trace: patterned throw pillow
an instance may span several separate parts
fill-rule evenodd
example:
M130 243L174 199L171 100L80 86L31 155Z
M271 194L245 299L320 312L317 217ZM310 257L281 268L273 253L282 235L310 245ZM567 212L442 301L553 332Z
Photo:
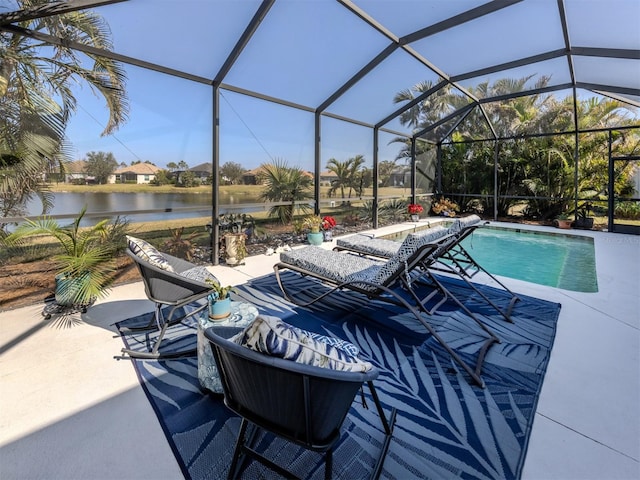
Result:
M216 276L209 272L207 268L203 266L196 266L194 267L179 273L179 275L192 280L198 281L203 283L207 280L210 279L220 283Z
M262 315L256 318L251 324L230 340L253 350L265 354L309 365L343 371L365 372L371 370L372 364L361 360L356 356L350 354L344 349L313 337L307 332L286 323L277 317ZM350 346L357 349L354 344Z
M359 354L359 350L357 346L345 340L333 337L330 337L316 333L293 327L299 332L300 336L306 335L312 338L317 341L322 342L335 347L344 351L349 355L353 356L357 356Z
M143 240L130 236L126 236L129 249L137 256L143 260L159 268L167 271L174 272L173 268L169 263L165 256L150 244Z

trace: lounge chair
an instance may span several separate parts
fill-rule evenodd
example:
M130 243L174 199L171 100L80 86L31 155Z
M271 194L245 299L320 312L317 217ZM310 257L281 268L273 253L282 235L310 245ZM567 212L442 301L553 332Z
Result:
M390 442L396 415L394 407L387 420L372 381L379 375L379 370L369 364L370 369L346 371L312 365L274 356L248 348L227 339L239 333L242 329L230 327L212 327L204 331L211 344L212 350L221 377L225 405L242 418L240 429L227 478L232 479L241 478L244 455L258 461L286 478L292 478L292 473L265 456L266 452L259 452L253 441L260 431L268 431L284 439L307 449L323 453L325 460L325 479L332 479L332 451L341 434L341 427L357 393L364 383L368 384L377 412L380 416L385 437L371 478L379 478Z
M508 321L512 322L511 313L518 297L498 279L479 264L461 244L463 240L470 236L475 230L488 222L483 223L478 215L469 216L455 219L449 228L441 232L444 235L451 235L455 237L455 241L448 243L447 248L440 250L438 258L431 258L429 265L423 263L422 267L459 276L462 280ZM396 254L400 246L399 242L387 239L375 238L365 234L360 234L337 240L334 250L341 251L348 251L377 258L387 259ZM483 292L470 281L478 272L483 272L506 292L510 295L509 303L506 309L502 309ZM423 231L414 233L415 236L430 235L431 228Z
M212 291L212 287L204 281L208 278L216 279L205 267L195 265L187 261L165 253L161 253L144 241L129 236L126 253L135 263L142 278L148 299L155 303L155 313L148 324L138 327L120 327L120 333L124 335L147 331L157 330L159 334L148 351L140 351L124 347L121 352L131 358L141 358L148 359L171 358L196 355L197 349L190 349L181 351L161 352L160 347L168 328L183 322L188 318L208 308L208 302L201 303ZM188 312L176 315L182 308L190 304L196 304L196 308ZM163 306L171 306L168 316L165 318L162 311Z
M403 241L397 254L385 261L381 261L353 254L328 250L312 246L281 253L279 262L274 266L277 282L285 298L293 303L303 306L311 305L339 289L346 289L360 293L370 298L378 298L407 308L416 318L478 385L485 386L480 374L486 352L493 343L500 343L499 338L436 278L432 276L434 289L423 298L419 297L412 286L412 275L420 265L433 263L443 249L447 248L456 238L450 235L442 235L443 227L434 227L430 235L410 235ZM487 335L479 353L474 370L445 342L420 312L431 316L449 299L453 300L466 314L476 322ZM283 270L290 270L305 276L315 278L333 287L305 302L298 299L288 290L279 273ZM410 299L415 306L411 305L399 292L394 290L399 285L410 295ZM438 293L442 298L437 300ZM435 305L430 306L435 299Z

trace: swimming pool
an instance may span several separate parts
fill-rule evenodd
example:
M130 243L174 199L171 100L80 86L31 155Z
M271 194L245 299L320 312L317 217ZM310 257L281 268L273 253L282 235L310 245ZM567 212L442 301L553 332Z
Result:
M481 227L461 243L478 263L493 274L573 291L593 293L598 291L595 262L595 251L593 239L589 237L491 227Z
M595 262L595 251L593 239L586 237L507 229L484 227L476 231L461 243L483 267L494 274L573 291L598 292Z

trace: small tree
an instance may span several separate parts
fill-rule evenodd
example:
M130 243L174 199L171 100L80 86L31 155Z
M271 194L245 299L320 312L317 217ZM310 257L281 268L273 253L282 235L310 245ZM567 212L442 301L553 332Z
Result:
M186 171L180 174L180 185L184 187L193 187L199 185L200 182L196 179L196 177L194 173L190 171Z
M289 167L286 161L282 160L276 159L273 164L262 164L260 178L265 187L261 197L263 200L273 202L288 202L284 205L276 205L272 207L269 212L269 216L278 218L279 221L284 224L290 224L293 218L293 214L296 207L296 202L311 199L312 195L310 191L312 184L312 178L306 174L303 170L297 167ZM306 213L309 209L309 205L303 204L299 207Z
M224 178L232 184L237 184L241 183L243 174L245 173L246 169L239 164L234 162L225 162L220 168L220 175L221 179Z
M102 184L106 184L108 178L115 170L118 166L118 163L111 152L106 153L104 152L92 152L94 151L88 153L85 160L86 164L85 171L87 175L95 177L97 183Z
M163 169L156 172L155 177L155 178L151 183L155 185L165 185L172 184L173 180L170 178L169 173L168 171Z

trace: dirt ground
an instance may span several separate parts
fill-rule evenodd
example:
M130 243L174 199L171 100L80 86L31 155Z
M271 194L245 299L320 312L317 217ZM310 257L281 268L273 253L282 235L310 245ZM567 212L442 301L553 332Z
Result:
M51 261L41 261L29 263L3 266L0 275L0 311L38 304L44 304L45 300L54 294L55 284L54 278L56 271L55 264ZM117 270L114 285L136 281L141 278L134 264L126 255L117 259Z
M32 305L41 304L54 295L56 266L53 261L40 261L29 263L0 266L0 311L14 309ZM268 247L274 248L285 244L294 245L304 242L304 237L298 237L289 233L282 232L272 236L265 243L255 243L247 244L247 255L251 256L264 253ZM113 286L142 280L140 275L132 260L124 254L116 259L117 265L117 270ZM194 263L209 264L210 253L206 251L200 251L202 258L193 259Z

